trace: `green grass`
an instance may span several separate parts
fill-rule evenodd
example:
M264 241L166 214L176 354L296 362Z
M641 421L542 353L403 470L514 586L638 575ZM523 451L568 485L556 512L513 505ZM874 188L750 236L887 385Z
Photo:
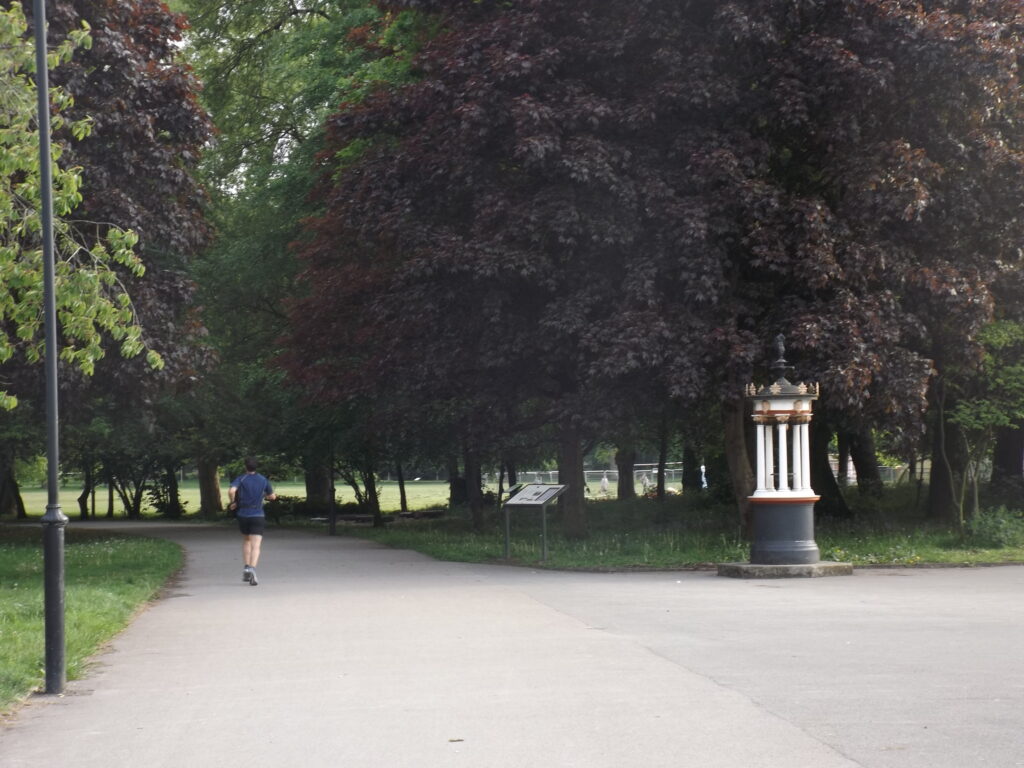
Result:
M589 536L583 540L571 540L562 535L559 515L555 509L549 510L547 567L580 569L629 568L679 568L705 566L713 563L747 558L747 545L739 539L736 531L715 524L716 510L686 502L677 497L668 499L662 508L653 500L639 499L626 502L610 501L591 502L588 506ZM371 539L390 546L416 550L439 559L466 562L497 562L504 558L504 525L502 517L492 514L482 531L476 532L462 516L439 520L398 520L381 529L350 526L340 529L345 533ZM510 558L517 563L538 563L542 553L540 512L520 510L511 515Z
M677 498L667 500L661 511L657 502L644 499L628 502L611 501L591 503L588 508L589 537L581 541L565 539L556 512L551 511L548 526L548 567L581 569L692 568L723 562L747 561L750 547L740 536L730 506ZM823 560L852 562L856 565L968 565L994 563L1024 563L1024 546L981 546L978 540L921 520L889 514L883 518L869 517L855 524L824 521L817 526L815 536ZM350 525L342 531L398 548L412 549L443 560L466 562L497 562L504 558L504 530L502 520L492 514L482 531L474 531L465 519L395 521L381 530ZM541 558L541 532L538 513L514 513L510 549L512 562L535 564Z
M827 526L820 526L815 535L823 560L851 562L857 565L925 565L929 564L958 565L1024 563L1024 546L985 547L974 544L971 539L949 529L930 527L898 531L846 530L832 530Z
M415 481L410 478L405 485L409 509L422 509L447 505L449 493L448 481L426 480ZM40 517L44 514L47 501L47 494L44 488L22 487L22 497L29 516ZM400 496L398 483L393 481L379 481L381 509L386 513L400 510ZM181 486L180 494L187 513L195 513L199 508L199 490L196 480L186 480ZM78 516L77 497L82 489L70 484L61 489L61 505L64 512L73 518ZM305 484L290 479L282 481L271 478L276 492L282 496L305 498ZM346 485L336 482L336 496L339 504L355 502L354 492ZM96 491L96 510L99 517L105 516L107 505L107 494L105 486ZM599 483L589 483L592 496L596 498L600 492ZM123 516L120 501L115 498L115 516ZM222 484L222 494L226 504L228 484L225 480Z
M412 510L447 504L449 487L447 481L430 481L406 482L407 501ZM28 514L33 517L40 517L44 514L47 502L47 490L36 488L22 488L22 496ZM400 496L397 482L381 482L381 507L384 512L400 510ZM61 489L60 502L62 509L69 517L77 518L79 513L77 499L81 488L68 486ZM187 480L181 487L181 497L186 506L186 514L198 512L199 506L199 491L196 481ZM273 481L274 488L278 495L305 498L305 486L302 482ZM107 490L103 487L96 491L96 511L98 518L106 515L107 503ZM355 497L350 488L339 483L336 489L338 503L355 502ZM115 499L115 516L122 517L123 513L119 499ZM227 482L222 484L222 494L225 504L227 499Z
M65 533L65 614L66 664L68 679L78 679L85 672L88 658L126 625L139 606L154 597L170 576L181 567L183 560L181 548L171 542L68 528ZM44 600L42 574L42 530L36 526L0 526L0 706L1 713L42 684L44 677Z
M713 563L746 559L747 545L726 534L685 533L679 530L624 532L596 531L583 541L566 539L556 528L548 528L548 567L574 569L631 568L677 568L703 566ZM398 548L412 549L442 560L465 562L496 562L504 558L504 531L497 525L479 533L474 532L466 521L456 520L403 521L382 529L347 527L342 531ZM538 563L542 553L541 529L536 526L519 526L510 538L510 559L518 563Z

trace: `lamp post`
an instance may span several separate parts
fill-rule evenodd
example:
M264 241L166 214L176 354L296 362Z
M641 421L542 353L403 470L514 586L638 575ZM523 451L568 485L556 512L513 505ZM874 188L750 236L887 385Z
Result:
M32 0L35 26L36 72L40 170L44 297L47 459L47 505L43 521L45 655L45 692L52 694L62 693L66 682L65 646L64 566L64 532L68 519L61 509L59 501L59 444L57 366L58 353L55 282L50 121L45 0Z

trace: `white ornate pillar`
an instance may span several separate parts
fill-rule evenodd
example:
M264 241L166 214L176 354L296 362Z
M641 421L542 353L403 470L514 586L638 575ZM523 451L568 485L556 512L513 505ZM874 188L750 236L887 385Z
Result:
M811 482L809 446L809 417L798 426L801 434L801 454L800 459L803 469L803 483L801 486L801 490L811 491Z
M803 454L803 435L799 423L795 423L792 430L792 460L793 482L792 486L794 491L798 491L804 488L804 470L802 458Z
M787 425L788 416L780 416L777 417L779 421L778 427L779 447L779 473L778 490L783 491L789 491L789 448L787 440L788 423Z
M756 491L763 491L767 490L766 477L765 434L766 427L763 420L756 422Z

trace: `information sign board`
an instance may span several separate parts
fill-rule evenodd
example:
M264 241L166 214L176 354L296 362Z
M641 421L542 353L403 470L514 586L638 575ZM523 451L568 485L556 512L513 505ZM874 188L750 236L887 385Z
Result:
M547 525L546 518L547 506L565 490L566 485L529 484L521 488L503 505L505 518L505 560L510 558L510 516L509 511L511 507L526 507L539 508L541 513L542 531L542 552L541 561L546 562L548 553L547 540Z
M562 485L532 484L525 486L505 503L509 506L542 506L549 503L563 492L566 486Z

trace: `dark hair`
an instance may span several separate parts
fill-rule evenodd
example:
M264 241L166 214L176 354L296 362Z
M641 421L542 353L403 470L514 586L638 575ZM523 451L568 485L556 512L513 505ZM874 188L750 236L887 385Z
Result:
M247 472L254 472L258 469L258 464L255 458L251 457L246 457L244 461L244 465Z

